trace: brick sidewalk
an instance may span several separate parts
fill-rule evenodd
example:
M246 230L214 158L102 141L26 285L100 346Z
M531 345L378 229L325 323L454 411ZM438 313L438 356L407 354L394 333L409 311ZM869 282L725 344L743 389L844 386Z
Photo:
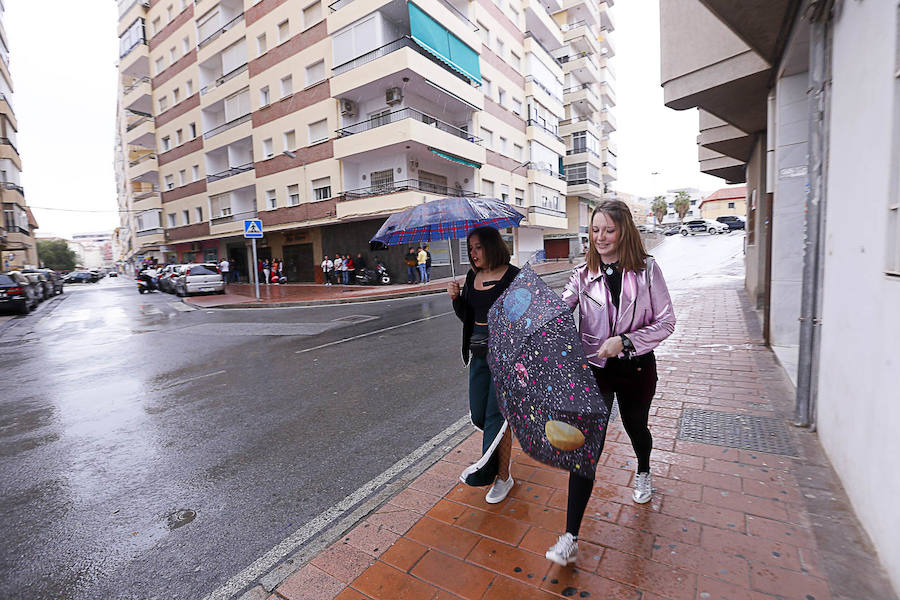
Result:
M660 382L650 419L654 442L652 467L655 491L652 503L637 505L630 500L635 457L618 420L611 425L604 454L582 528L576 567L563 568L552 564L542 555L564 529L567 475L533 461L515 447L512 471L517 483L507 500L493 507L482 500L486 490L462 486L456 477L480 452L480 435L475 433L396 496L269 593L259 585L244 598L281 599L546 599L565 597L602 599L819 600L895 598L833 479L813 433L790 428L785 417L792 401L792 388L769 350L762 345L756 323L737 284L673 293L679 319L676 332L658 351ZM679 440L679 424L686 411L695 409L776 418L798 456L764 453L738 448Z

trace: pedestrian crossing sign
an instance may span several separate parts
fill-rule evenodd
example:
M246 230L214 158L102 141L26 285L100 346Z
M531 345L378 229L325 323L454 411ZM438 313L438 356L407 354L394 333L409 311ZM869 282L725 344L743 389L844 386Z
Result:
M243 221L244 227L244 238L263 238L262 224L260 219L247 219Z

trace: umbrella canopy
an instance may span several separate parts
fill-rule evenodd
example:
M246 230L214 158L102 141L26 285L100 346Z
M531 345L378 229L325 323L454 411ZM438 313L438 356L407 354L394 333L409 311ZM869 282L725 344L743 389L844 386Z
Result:
M499 229L518 226L524 216L509 205L497 199L461 197L449 197L420 204L390 216L371 241L391 245L425 242L440 240L465 238L469 231L477 227L489 225Z
M489 312L490 346L489 361L500 410L511 426L524 451L535 460L592 478L604 445L609 412L600 394L585 355L568 306L526 265L504 293L495 302Z

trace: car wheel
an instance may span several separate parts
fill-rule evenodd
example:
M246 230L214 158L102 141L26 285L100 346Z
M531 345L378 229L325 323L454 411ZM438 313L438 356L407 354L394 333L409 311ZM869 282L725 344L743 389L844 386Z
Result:
M714 228L709 228L708 231L709 234L714 235L718 233L718 231Z
M682 236L686 236L688 235L688 231L684 230L680 231L680 233Z

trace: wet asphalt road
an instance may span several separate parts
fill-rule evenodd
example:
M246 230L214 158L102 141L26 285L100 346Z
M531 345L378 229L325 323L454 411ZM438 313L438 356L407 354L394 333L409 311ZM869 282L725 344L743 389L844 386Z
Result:
M96 285L73 286L29 316L0 320L0 370L3 374L0 420L0 598L202 598L312 519L466 414L466 374L459 358L460 327L445 295L329 307L232 310L189 310L173 296L157 293L139 296L129 279L105 279ZM703 275L733 275L743 236L672 238L655 251L674 290ZM296 351L429 317L434 318L301 354ZM179 527L179 511L193 511L197 517ZM552 286L566 281L564 274L549 277Z

